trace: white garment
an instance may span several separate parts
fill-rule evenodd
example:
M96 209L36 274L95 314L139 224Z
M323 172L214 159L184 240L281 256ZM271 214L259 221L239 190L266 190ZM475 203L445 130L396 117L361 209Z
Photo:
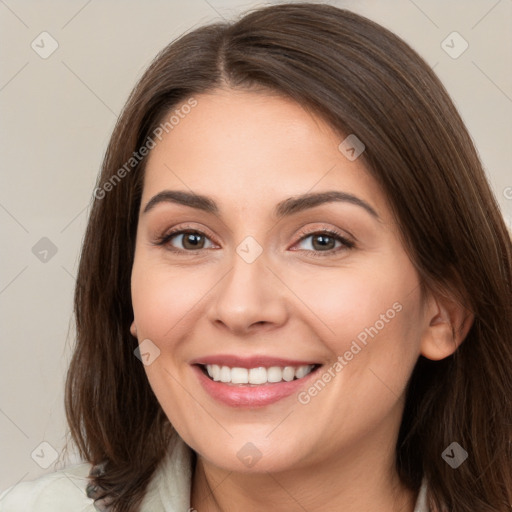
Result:
M20 483L3 491L0 495L0 512L96 512L92 499L86 496L87 477L91 468L89 463L81 463L43 476L33 481ZM190 506L190 494L192 469L191 464L191 449L180 439L174 448L155 472L148 486L147 492L141 507L141 512L191 512L195 511ZM424 480L421 487L414 512L429 512L426 501L426 481Z

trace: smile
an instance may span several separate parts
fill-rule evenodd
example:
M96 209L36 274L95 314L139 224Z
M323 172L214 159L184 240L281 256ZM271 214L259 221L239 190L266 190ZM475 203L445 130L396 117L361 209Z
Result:
M292 360L275 357L261 356L243 357L225 354L199 358L191 361L191 368L199 381L200 385L210 398L227 406L237 408L257 408L271 405L299 392L308 386L309 382L313 379L322 365L310 360Z
M261 385L271 383L289 382L300 379L306 376L315 369L315 365L287 366L282 367L278 366L265 367L261 366L253 368L232 367L213 364L208 364L203 367L211 380L228 384L242 384Z

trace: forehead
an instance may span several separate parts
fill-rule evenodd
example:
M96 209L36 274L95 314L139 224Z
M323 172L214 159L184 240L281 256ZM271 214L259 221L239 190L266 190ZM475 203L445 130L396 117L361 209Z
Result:
M156 194L167 189L187 190L213 197L219 204L228 203L248 207L253 203L273 205L289 196L334 189L364 197L379 210L387 208L378 185L365 168L360 158L350 162L338 147L345 137L336 132L324 121L288 98L260 92L232 90L219 90L209 94L194 95L195 107L181 111L170 129L150 152L144 178L143 204ZM180 112L180 104L172 110Z

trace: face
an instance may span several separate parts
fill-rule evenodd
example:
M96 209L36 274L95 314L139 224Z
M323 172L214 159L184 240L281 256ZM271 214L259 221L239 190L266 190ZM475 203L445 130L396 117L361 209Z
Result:
M362 158L350 159L338 147L344 138L293 101L256 92L221 90L194 97L197 102L150 152L145 175L131 282L134 317L131 332L136 335L146 356L145 369L150 384L169 419L185 442L207 462L231 471L275 471L304 467L382 445L391 447L401 420L404 390L420 352L423 319L418 276L400 241L399 233L381 189L363 166Z

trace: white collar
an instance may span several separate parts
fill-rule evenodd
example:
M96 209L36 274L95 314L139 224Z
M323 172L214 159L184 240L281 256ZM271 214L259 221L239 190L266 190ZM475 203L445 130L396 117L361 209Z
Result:
M174 512L181 512L190 510L190 494L192 479L192 450L177 435L176 438L170 445L166 455L157 469L148 486L147 491L141 506L141 512L153 512L157 511Z

